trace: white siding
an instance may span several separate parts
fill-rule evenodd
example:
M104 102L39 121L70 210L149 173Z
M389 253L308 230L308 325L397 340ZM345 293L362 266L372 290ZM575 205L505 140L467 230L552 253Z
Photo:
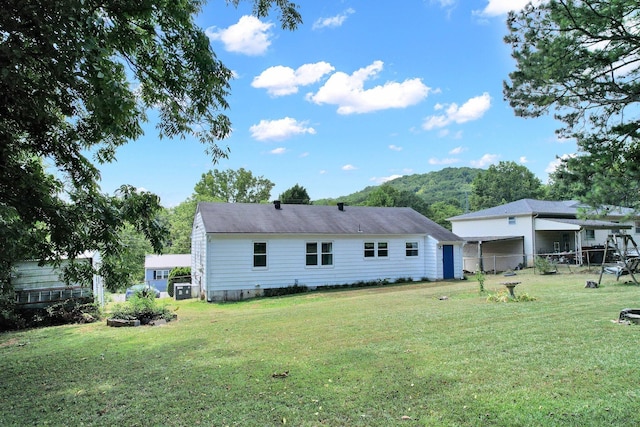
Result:
M532 216L515 216L515 224L509 224L509 218L505 217L452 221L452 231L457 235L463 237L490 236L524 236L524 250L526 254L532 254L536 252L535 243L533 239L534 232Z
M205 292L206 281L203 279L206 277L207 263L206 261L207 257L207 239L201 215L199 213L195 216L192 230L191 247L191 264L192 284L196 289L197 293Z
M346 284L362 281L372 281L380 279L394 280L400 278L411 278L415 280L426 278L433 280L442 277L436 275L437 266L427 264L425 260L435 259L433 248L437 246L432 239L426 239L422 236L359 236L353 237L312 235L301 237L250 235L216 235L209 238L207 245L208 261L206 272L209 297L214 291L231 290L251 290L298 285L311 287ZM306 242L333 242L333 265L308 267L306 263ZM388 258L364 258L364 242L365 242L388 242ZM253 268L253 242L267 242L267 268ZM419 243L419 257L407 257L405 242L414 241Z

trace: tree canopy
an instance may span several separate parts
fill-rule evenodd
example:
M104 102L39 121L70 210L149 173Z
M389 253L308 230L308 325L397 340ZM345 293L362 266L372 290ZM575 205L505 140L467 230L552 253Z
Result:
M491 165L487 170L482 172L476 176L472 183L473 189L470 198L471 209L476 210L485 209L525 198L531 198L535 199L544 197L544 188L541 182L529 169L524 166L511 161L502 161L497 165Z
M252 172L240 167L238 170L229 169L222 171L215 169L202 174L200 181L194 186L194 196L211 197L220 201L232 203L261 203L268 202L271 195L271 191L275 185L273 182L261 176L254 176Z
M551 0L528 5L521 12L511 12L508 18L509 33L504 40L511 46L517 69L509 75L510 81L504 83L504 94L517 114L526 117L537 117L551 113L564 124L558 131L559 138L574 138L578 145L578 155L561 159L565 167L556 178L571 178L575 182L589 183L582 196L583 200L595 206L606 204L622 204L639 209L640 173L640 160L638 104L640 100L640 64L638 26L640 19L640 5L634 0L581 1L577 0Z
M8 280L11 263L20 258L33 257L43 260L56 260L64 256L72 259L87 250L99 250L106 256L118 254L122 245L117 237L126 223L150 239L154 251L161 251L167 230L158 217L161 208L155 195L125 185L113 196L102 194L99 185L99 164L116 160L117 148L141 136L148 109L155 109L159 115L157 130L160 137L175 138L192 137L202 142L214 162L228 153L228 149L217 144L230 133L230 122L225 113L232 72L213 54L206 33L193 22L203 0L124 0L115 2L90 0L6 0L0 10L0 173L0 272L0 285ZM301 21L296 5L288 0L252 0L255 16L264 16L274 8L278 10L283 28L294 29ZM241 0L228 0L236 6Z
M280 194L279 199L283 204L310 204L310 198L308 193L306 189L298 184L295 184L294 186L286 190Z

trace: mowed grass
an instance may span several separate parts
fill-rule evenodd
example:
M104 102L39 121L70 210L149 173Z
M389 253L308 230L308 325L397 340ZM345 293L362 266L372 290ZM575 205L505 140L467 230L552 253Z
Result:
M515 277L487 276L485 287L489 293L502 289L501 281L521 281L515 291L537 297L535 302L494 303L479 294L476 280L412 284L314 293L225 304L210 304L196 300L177 302L179 320L160 327L110 328L104 323L46 328L0 334L0 425L253 426L393 426L567 426L640 425L640 326L614 324L621 309L640 306L640 287L605 275L600 289L584 289L585 281L599 278L597 268L589 273L565 273L540 277L528 269Z

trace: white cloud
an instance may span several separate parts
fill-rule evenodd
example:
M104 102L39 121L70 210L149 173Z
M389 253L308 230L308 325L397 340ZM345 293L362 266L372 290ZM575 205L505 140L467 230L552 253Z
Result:
M456 155L460 154L466 151L467 151L467 149L461 146L457 147L456 147L449 151L449 154Z
M521 156L519 159L519 163L524 164L529 163L529 161L526 156Z
M455 158L447 158L441 159L435 158L431 158L427 161L432 165L445 165L459 163L460 161L459 159Z
M315 134L316 132L314 128L307 126L306 122L300 122L293 118L285 117L286 118L275 120L262 120L256 125L250 126L250 131L253 138L259 141L276 140L278 141L287 139L296 135L303 134Z
M355 9L350 8L339 14L335 16L324 18L320 18L313 23L312 29L315 30L329 27L331 28L340 27L345 21L349 15L355 13Z
M304 152L300 154L299 157L302 158L308 157L311 154L308 152Z
M322 175L326 174L328 172L325 170L320 170L319 174L320 173Z
M297 93L299 86L303 86L315 83L321 79L326 74L334 71L334 67L329 63L321 61L316 63L302 65L297 70L284 66L277 66L269 67L253 79L251 86L255 88L265 88L270 95L275 96L282 96Z
M482 16L486 16L490 17L502 15L506 14L510 11L517 11L522 9L532 0L489 0L487 6L481 11L476 11L475 13Z
M382 184L389 181L402 177L402 175L394 174L386 177L373 177L369 180L378 184Z
M393 144L392 144L388 146L389 149L393 151L402 151L403 148L399 146L397 146Z
M570 158L576 157L575 153L571 154L564 154L558 157L552 161L548 164L545 170L545 172L549 174L555 172L557 168L561 163L561 161Z
M265 53L271 43L270 39L272 35L270 29L275 24L269 23L264 23L257 18L249 15L241 16L238 23L232 25L225 29L217 29L217 27L210 27L206 29L206 35L213 41L221 41L227 51L253 56L261 55Z
M444 114L440 115L428 116L423 123L423 127L426 131L447 126L452 123L460 124L481 118L491 105L491 96L486 92L481 95L470 99L461 106L453 103L446 107ZM437 110L442 109L442 105L436 105Z
M495 154L485 154L478 160L474 160L470 161L470 163L473 167L482 168L483 168L492 164L495 164L498 160L500 156Z
M341 169L345 171L352 171L357 169L358 168L350 164L343 165Z
M379 85L369 89L364 89L364 83L368 80L376 77L383 69L383 61L375 61L371 65L360 69L349 75L343 72L335 72L315 94L311 93L307 94L307 100L319 104L329 104L338 105L338 114L344 114L365 113L393 108L404 108L418 103L425 99L432 89L423 84L420 78L408 79L401 83L397 82L387 82L383 85Z
M286 148L282 147L278 147L270 151L271 154L277 154L275 155L283 154L287 151Z

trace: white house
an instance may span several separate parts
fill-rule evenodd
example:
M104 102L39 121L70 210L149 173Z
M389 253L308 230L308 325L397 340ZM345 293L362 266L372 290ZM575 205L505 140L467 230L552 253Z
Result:
M191 254L166 254L164 255L145 255L145 282L162 292L167 290L168 277L171 270L176 267L191 267Z
M536 255L540 254L551 255L563 261L580 264L584 262L601 263L603 250L609 235L624 232L632 236L636 242L640 236L640 223L629 208L609 207L602 210L606 215L597 215L587 206L577 201L545 201L530 199L522 199L517 201L487 209L448 218L452 225L452 231L466 241L464 252L464 271L474 271L478 269L503 271L521 266L532 266ZM583 219L586 212L592 217L601 219Z
M403 277L415 280L462 279L462 239L410 208L357 207L341 204L337 206L291 205L274 202L274 204L200 203L196 211L192 234L192 282L209 301L234 300L261 295L264 289L299 285L311 288L385 279L392 281Z
M78 284L67 285L61 278L62 272L68 261L62 260L58 267L48 263L41 265L37 260L28 260L15 263L11 280L15 292L17 305L27 308L41 308L70 299L85 300L93 300L102 306L104 302L104 285L102 276L93 275L91 287ZM97 268L101 259L99 252L82 254L75 260L80 263L89 263L93 268Z

